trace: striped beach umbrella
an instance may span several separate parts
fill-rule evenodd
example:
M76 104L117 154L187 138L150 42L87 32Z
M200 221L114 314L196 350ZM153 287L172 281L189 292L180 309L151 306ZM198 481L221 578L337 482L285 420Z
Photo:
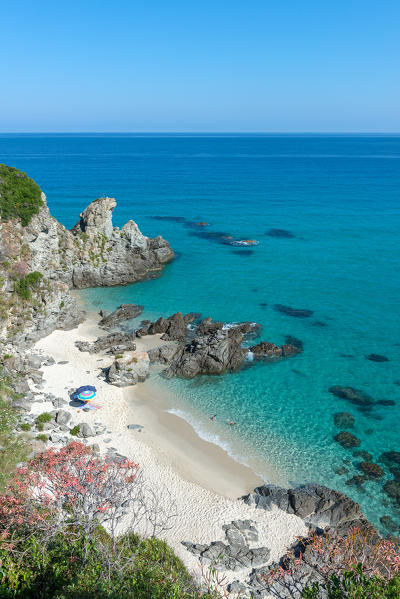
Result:
M73 397L74 399L78 399L82 401L88 401L92 399L96 396L96 389L94 386L86 385L87 386L82 386L80 387L74 392Z

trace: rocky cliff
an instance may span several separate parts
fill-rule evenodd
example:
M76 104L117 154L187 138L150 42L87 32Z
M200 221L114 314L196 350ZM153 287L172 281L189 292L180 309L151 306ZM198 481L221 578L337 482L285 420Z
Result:
M174 257L173 251L163 237L149 238L141 233L136 223L131 220L120 229L112 225L112 214L117 202L112 198L101 198L94 201L83 211L77 224L70 232L50 215L45 196L34 182L18 170L0 164L0 206L1 212L0 235L0 339L4 342L29 343L59 327L73 326L79 321L80 315L69 289L86 287L119 285L138 281L151 272L159 270Z

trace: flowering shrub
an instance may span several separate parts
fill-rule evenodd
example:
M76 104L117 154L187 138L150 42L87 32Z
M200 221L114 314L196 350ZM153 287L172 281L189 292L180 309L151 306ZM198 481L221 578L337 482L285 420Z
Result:
M332 587L334 581L338 584L343 581L351 578L350 573L354 578L355 566L363 581L374 580L389 581L393 579L400 580L400 542L378 538L375 532L364 532L357 528L352 528L343 536L334 536L315 533L304 539L300 539L296 547L288 553L278 566L269 570L260 576L271 593L277 597L284 597L286 592L290 589L293 597L319 597L320 595L304 594L307 590L310 594L312 589L315 594L320 588L328 589ZM331 597L339 598L353 595L337 594ZM323 597L329 596L324 593ZM358 599L359 595L354 595Z
M32 459L25 468L20 468L5 494L0 496L0 598L35 599L53 598L62 599L95 598L104 599L205 599L206 595L200 593L182 564L165 543L154 537L167 528L172 514L162 507L163 502L145 485L137 464L119 456L95 457L85 445L75 442L59 450L50 449Z

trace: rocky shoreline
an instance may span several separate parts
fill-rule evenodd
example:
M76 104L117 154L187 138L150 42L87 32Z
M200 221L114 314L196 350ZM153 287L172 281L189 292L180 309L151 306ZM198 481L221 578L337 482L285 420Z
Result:
M43 193L41 209L25 224L11 220L0 223L0 238L2 309L0 336L3 345L2 374L10 379L10 387L19 398L7 400L22 414L16 432L31 431L37 435L31 443L33 453L40 451L46 446L58 447L70 441L71 435L91 444L93 452L101 452L97 438L106 443L107 427L100 423L76 422L71 415L71 405L66 397L46 392L43 369L52 367L55 358L31 350L32 344L57 330L71 330L85 319L70 290L93 286L119 285L137 281L162 268L174 258L174 252L162 237L148 238L141 233L134 221L129 221L121 230L112 226L112 213L117 203L111 198L101 198L91 203L82 213L74 228L69 232L50 215ZM226 325L195 314L176 314L153 322L143 321L135 331L114 330L125 321L139 317L144 307L128 303L110 314L102 312L99 324L105 334L94 339L76 341L76 347L82 354L100 356L99 377L111 386L126 387L146 380L152 363L157 362L165 366L163 376L190 378L200 375L216 375L250 366L254 360L270 361L294 356L303 350L300 341L291 339L281 347L266 340L250 345L262 333L258 324L249 322ZM319 485L309 484L293 489L264 485L236 501L261 516L275 510L300 519L307 530L343 534L353 526L378 537L377 531L363 516L360 506L343 494ZM260 597L266 596L257 583L257 568L270 564L271 552L267 546L255 547L259 532L251 520L220 521L225 539L201 544L183 539L185 549L204 563L213 563L222 552L225 557L217 567L226 570L244 572L241 580L232 580L230 584L245 597L251 592ZM361 409L369 409L373 401L358 389L331 387L332 394L355 404ZM277 305L275 309L299 318L308 318L313 312ZM137 347L138 341L149 336L161 336L159 345L147 350ZM357 446L356 437L343 430L337 441L349 447ZM396 478L387 495L397 497L399 484ZM397 468L397 456L390 456L391 464ZM64 385L68 397L73 390L72 386ZM40 404L47 407L44 413Z

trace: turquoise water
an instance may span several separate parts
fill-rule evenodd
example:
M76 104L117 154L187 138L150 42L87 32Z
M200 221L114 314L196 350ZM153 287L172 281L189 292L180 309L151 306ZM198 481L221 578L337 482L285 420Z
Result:
M168 387L182 396L179 407L189 419L198 418L205 434L215 433L207 416L216 412L220 421L228 417L239 424L228 432L219 424L220 442L234 450L229 435L236 435L248 446L247 453L273 463L293 482L317 481L339 489L361 502L366 515L378 523L381 515L390 514L400 525L400 516L381 489L384 481L366 483L361 491L344 483L357 472L358 459L334 442L333 412L350 411L357 420L353 431L362 441L360 448L371 452L375 461L383 450L400 450L400 317L398 304L400 286L399 253L400 137L358 136L82 136L0 136L0 161L26 170L44 188L52 214L68 227L74 226L79 213L91 200L102 195L116 196L118 204L114 217L116 226L133 217L146 235L162 234L177 252L177 259L166 268L161 278L121 288L86 290L82 295L92 305L110 308L131 301L145 305L145 318L192 310L228 322L251 320L264 325L263 338L281 344L289 334L303 340L305 353L275 364L258 364L247 370L217 378L203 377L191 381L169 380ZM364 389L376 399L394 399L396 406L376 406L368 414L328 393L329 386L338 384ZM258 247L239 249L200 235L180 221L156 220L154 216L171 216L212 223L207 231L222 231L241 239L258 239ZM315 311L311 318L298 319L273 310L274 303ZM287 239L267 236L270 228L289 229L296 237ZM384 354L390 361L375 364L364 357L372 353ZM333 471L350 457L349 473L341 477Z

